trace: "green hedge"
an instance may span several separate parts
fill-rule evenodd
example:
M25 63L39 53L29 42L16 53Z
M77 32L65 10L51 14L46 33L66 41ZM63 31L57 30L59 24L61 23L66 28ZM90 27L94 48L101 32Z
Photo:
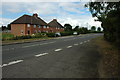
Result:
M47 33L46 35L49 37L55 37L55 33Z
M73 34L72 30L71 32L60 32L61 36L64 36L73 35Z

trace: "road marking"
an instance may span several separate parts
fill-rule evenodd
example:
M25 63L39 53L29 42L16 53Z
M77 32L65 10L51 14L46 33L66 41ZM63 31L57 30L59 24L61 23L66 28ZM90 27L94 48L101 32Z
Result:
M83 42L80 42L80 44L83 44Z
M85 44L87 41L84 41Z
M86 40L89 42L91 40Z
M49 53L42 53L44 54L40 54L34 55L37 57L44 56L42 55L47 55Z
M10 62L7 64L0 65L0 67L4 67L10 65L16 64L22 62L24 60L16 60L18 61L14 61Z
M76 46L79 44L74 44Z
M57 49L54 51L61 51L63 49Z
M71 48L73 46L69 46L66 48Z

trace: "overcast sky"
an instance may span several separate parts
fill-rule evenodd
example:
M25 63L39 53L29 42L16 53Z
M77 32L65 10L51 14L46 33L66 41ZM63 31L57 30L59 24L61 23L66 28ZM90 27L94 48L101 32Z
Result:
M87 2L2 2L1 7L2 7L2 11L0 11L0 19L3 19L1 20L3 21L0 20L0 25L6 25L8 24L19 17L25 14L32 15L34 13L38 13L39 17L41 18L48 23L49 22L53 19L57 19L59 23L60 22L63 26L66 23L68 23L72 25L74 27L78 25L81 26L91 28L88 26L92 25L90 26L99 26L97 27L101 26L101 23L99 22L95 22L91 15L91 14L88 9L84 7L84 4Z

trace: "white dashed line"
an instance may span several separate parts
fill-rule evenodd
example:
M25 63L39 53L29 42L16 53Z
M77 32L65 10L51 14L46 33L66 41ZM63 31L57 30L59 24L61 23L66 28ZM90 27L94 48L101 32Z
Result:
M83 42L80 42L80 44L83 44Z
M34 55L37 57L44 56L42 55L47 55L49 53L42 53L44 54L40 54Z
M63 49L57 49L54 51L61 51Z
M91 40L86 40L89 42Z
M16 64L22 62L24 60L16 60L18 61L14 61L10 62L7 64L0 65L0 67L4 67L10 65Z
M74 44L76 46L79 44Z
M85 44L87 41L84 41Z
M73 46L69 46L66 48L71 48Z

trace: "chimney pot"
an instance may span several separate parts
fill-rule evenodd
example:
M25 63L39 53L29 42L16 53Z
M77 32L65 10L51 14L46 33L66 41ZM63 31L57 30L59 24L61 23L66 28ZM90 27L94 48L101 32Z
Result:
M36 13L32 15L35 17L38 17L38 14Z

